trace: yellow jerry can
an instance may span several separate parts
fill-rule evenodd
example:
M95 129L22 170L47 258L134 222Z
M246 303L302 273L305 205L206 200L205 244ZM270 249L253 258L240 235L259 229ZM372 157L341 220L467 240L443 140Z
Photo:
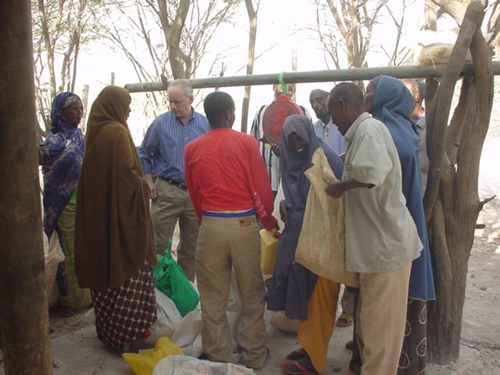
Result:
M276 248L279 239L275 237L276 229L269 230L263 229L259 231L260 236L261 250L261 267L263 275L269 275L273 274L277 259Z

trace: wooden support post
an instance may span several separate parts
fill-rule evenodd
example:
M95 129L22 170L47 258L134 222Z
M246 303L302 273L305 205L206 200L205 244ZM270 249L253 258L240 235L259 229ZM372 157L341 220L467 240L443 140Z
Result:
M427 188L424 199L424 205L429 224L429 235L436 293L436 300L428 302L428 319L427 356L434 363L445 364L459 359L463 311L469 258L474 239L474 233L478 215L482 207L478 194L479 167L482 148L489 127L494 88L491 52L481 32L480 26L484 15L485 5L484 0L472 0L468 5L464 16L461 8L464 4L460 2L441 2L456 20L460 20L460 31L448 64L448 68L440 82L431 106L426 109L428 153L430 159ZM475 70L475 76L463 78L459 102L449 123L448 120L451 101L459 71L464 60L467 50L470 50Z
M427 127L427 135L429 162L429 166L427 186L424 198L424 206L426 214L426 220L428 224L432 214L432 210L438 197L439 186L439 182L441 178L441 168L445 154L445 142L447 126L447 121L451 107L451 103L456 82L461 73L466 54L468 50L475 32L480 25L483 17L484 5L479 2L472 2L467 9L466 16L462 25L455 45L451 54L449 62L440 84L435 95L439 100L434 99L426 117L429 121Z
M48 333L48 309L45 288L39 182L38 172L37 133L34 90L31 9L29 0L1 0L0 5L0 55L5 57L0 65L0 171L1 178L0 189L0 327L4 357L4 367L7 375L14 374L44 375L52 374Z

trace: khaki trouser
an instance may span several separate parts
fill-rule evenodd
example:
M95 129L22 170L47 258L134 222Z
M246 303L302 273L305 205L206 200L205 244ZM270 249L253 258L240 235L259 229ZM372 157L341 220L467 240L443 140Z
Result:
M362 362L361 375L396 375L405 331L408 290L411 267L411 263L396 270L383 273L360 273L360 294L356 314L356 335L361 355Z
M261 256L260 252L259 227L255 216L250 216L238 218L223 218L203 216L198 238L196 257L196 273L202 311L202 337L204 350L210 360L221 362L234 362L231 335L226 313L228 303L231 275L231 267L234 268L243 312L240 329L237 336L237 340L242 349L244 365L253 368L262 368L267 355L267 350L265 346L264 303L264 296L265 292L260 263Z
M198 232L198 223L195 211L190 199L188 191L167 182L159 178L156 182L157 198L152 200L151 209L151 214L154 233L154 246L156 254L164 254L166 247L168 238L172 238L177 220L179 220L180 234L180 241L177 249L178 263L182 268L189 279L193 282L195 275L195 255Z

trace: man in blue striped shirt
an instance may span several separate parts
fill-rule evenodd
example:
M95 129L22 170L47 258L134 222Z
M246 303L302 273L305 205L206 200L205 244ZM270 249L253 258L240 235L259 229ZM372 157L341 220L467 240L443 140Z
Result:
M138 150L146 180L150 186L152 203L151 208L151 213L154 232L154 246L157 254L164 254L168 238L172 237L177 221L179 221L180 233L180 242L177 249L178 257L178 262L190 280L194 280L195 274L195 253L198 231L197 217L188 193L184 175L184 149L189 142L208 132L209 126L206 117L194 111L192 105L194 98L192 85L187 80L175 80L168 86L168 97L171 110L158 116L150 126L141 145ZM158 177L155 184L150 176L153 171Z

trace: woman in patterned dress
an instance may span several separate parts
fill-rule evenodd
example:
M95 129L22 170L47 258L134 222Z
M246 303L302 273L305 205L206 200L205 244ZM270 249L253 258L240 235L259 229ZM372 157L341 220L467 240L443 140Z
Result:
M114 86L108 86L102 90L92 106L89 117L85 153L78 191L76 222L76 270L80 286L91 288L92 300L95 308L97 335L105 345L120 350L127 350L130 344L149 335L149 328L157 319L155 297L151 265L154 261L153 250L153 239L149 208L149 187L143 176L142 168L127 123L130 110L131 97L127 90Z

